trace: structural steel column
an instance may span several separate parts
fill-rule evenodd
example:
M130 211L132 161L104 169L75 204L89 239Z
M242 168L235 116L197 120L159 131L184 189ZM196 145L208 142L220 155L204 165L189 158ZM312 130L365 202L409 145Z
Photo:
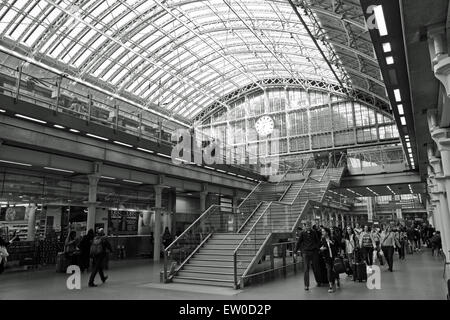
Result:
M89 185L89 191L88 202L86 203L88 206L87 226L87 230L93 229L95 233L95 230L96 215L97 197L97 192L98 182L100 178L100 174L91 174L93 175L88 175Z
M36 226L36 207L34 204L25 209L28 210L28 220L27 237L27 241L33 241L35 240Z
M164 188L164 187L159 185L155 185L154 187L155 197L155 213L154 236L154 254L153 261L156 262L160 262L161 242L161 232L162 234L161 226L161 222L162 200L162 192Z

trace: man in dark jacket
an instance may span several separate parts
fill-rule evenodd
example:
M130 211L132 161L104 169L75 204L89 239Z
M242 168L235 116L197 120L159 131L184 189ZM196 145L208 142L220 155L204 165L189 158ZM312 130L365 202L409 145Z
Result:
M318 252L320 241L320 239L315 231L311 227L311 222L304 223L304 230L300 233L296 249L296 253L299 249L302 253L304 264L304 278L305 290L309 290L310 281L309 280L309 271L310 265L316 265L319 257Z
M101 279L104 284L108 277L104 275L103 270L108 251L112 253L112 248L110 244L104 234L103 229L99 229L97 235L93 240L90 252L93 259L93 269L88 283L89 287L95 287L97 286L94 282L97 273L99 273Z

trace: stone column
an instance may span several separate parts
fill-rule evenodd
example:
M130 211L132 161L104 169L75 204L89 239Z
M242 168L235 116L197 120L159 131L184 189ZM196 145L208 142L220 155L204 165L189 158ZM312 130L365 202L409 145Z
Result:
M154 236L154 256L153 258L154 262L159 262L160 260L161 245L162 239L161 221L162 199L162 192L164 188L163 187L159 185L155 185L154 187L155 197L155 213Z

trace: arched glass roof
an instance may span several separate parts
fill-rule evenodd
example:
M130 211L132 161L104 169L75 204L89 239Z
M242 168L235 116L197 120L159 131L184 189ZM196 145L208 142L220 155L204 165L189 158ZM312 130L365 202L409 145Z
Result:
M365 27L363 14L358 0L295 0L295 9L287 0L61 0L2 0L0 11L0 48L12 49L48 65L149 106L155 104L173 114L192 120L206 108L212 105L227 107L227 101L222 98L248 85L260 86L267 79L302 79L298 85L306 88L311 80L315 80L340 85L387 101L384 86L369 35Z

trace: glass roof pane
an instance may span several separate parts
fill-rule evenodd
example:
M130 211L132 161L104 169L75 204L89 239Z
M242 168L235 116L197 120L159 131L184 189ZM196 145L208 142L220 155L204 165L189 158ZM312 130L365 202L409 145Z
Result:
M75 74L89 74L100 78L93 82L99 83L108 82L132 92L140 100L139 94L171 96L169 89L163 92L157 89L159 82L183 96L186 92L190 92L194 100L206 104L202 107L218 102L219 96L227 94L239 87L272 77L303 78L338 83L329 67L288 2L257 0L204 0L193 1L187 0L149 1L137 0L89 0L78 2L67 0L57 2L65 12L55 8L51 2L20 0L16 1L4 1L0 9L0 34L7 35L11 33L13 39L47 54L46 58L60 59L66 64L72 63ZM348 76L345 67L356 70L359 62L354 52L345 49L348 45L347 28L335 14L325 15L323 10L329 10L322 1L307 1L316 16L316 21L299 10L306 23L315 31L321 26L329 38L340 45L336 52L319 42L320 48L330 57L338 52L341 68L334 68L340 79ZM354 22L361 24L362 11L356 0L340 0L356 18ZM351 49L359 48L366 55L373 57L373 48L368 37L364 35ZM189 99L172 106L174 112L202 109ZM56 21L61 14L74 14L83 19L82 23L73 18L64 18L64 24L55 29ZM363 74L351 75L351 79L362 88L366 88L367 80ZM369 70L368 75L379 79L379 67L372 62L363 70ZM368 93L379 94L385 88L378 85L364 89ZM11 21L14 26L4 31ZM101 35L95 29L101 30L105 35ZM138 17L134 24L128 23ZM26 10L31 11L25 18ZM11 3L12 9L6 10Z

